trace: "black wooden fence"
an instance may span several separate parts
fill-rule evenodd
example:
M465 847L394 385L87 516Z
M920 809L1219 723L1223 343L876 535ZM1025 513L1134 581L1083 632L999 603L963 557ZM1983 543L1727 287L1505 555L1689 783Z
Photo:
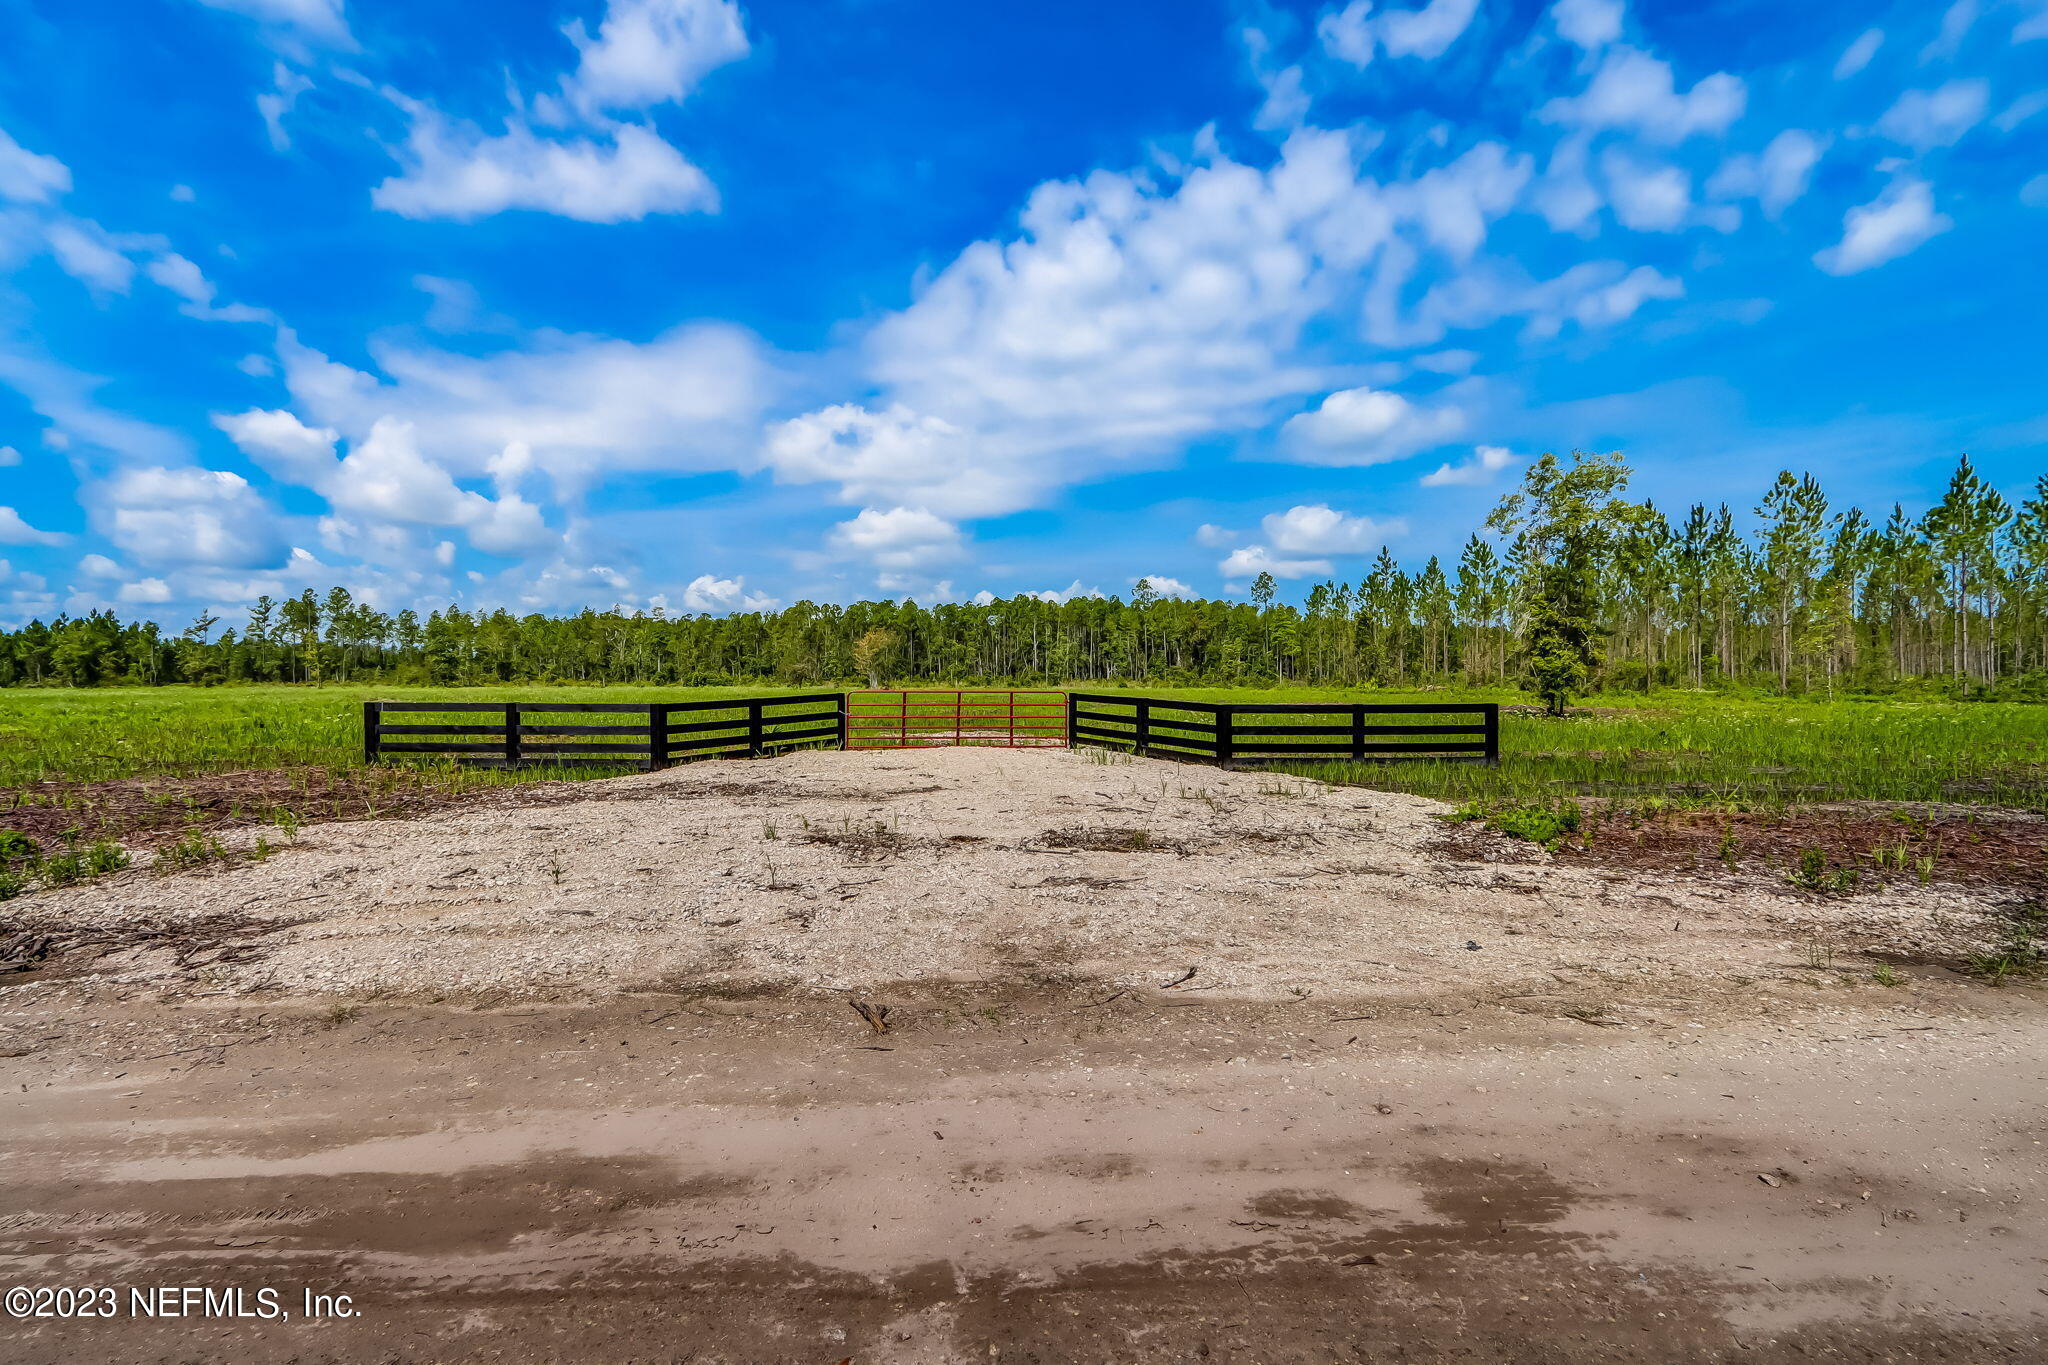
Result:
M363 704L364 759L373 762L388 756L440 758L475 767L600 766L658 770L682 760L706 757L756 757L798 745L825 743L844 748L845 724L842 694L825 694L667 703L370 701Z
M1068 728L1071 744L1126 748L1148 756L1215 761L1224 765L1241 762L1360 760L1367 761L1431 758L1497 763L1499 758L1499 707L1494 703L1357 704L1353 703L1210 703L1108 694L1068 693Z
M597 766L657 770L690 758L759 756L801 745L848 746L847 695L824 693L669 703L371 701L363 704L364 758L371 762L390 756L439 758L474 766ZM1131 750L1148 756L1222 763L1349 760L1444 759L1498 763L1500 710L1495 703L1212 703L1112 694L1067 693L1065 742Z

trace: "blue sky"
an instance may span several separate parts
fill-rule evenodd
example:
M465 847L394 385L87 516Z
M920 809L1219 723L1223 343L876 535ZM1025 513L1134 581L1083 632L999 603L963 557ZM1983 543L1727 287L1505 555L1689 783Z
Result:
M383 606L728 610L805 600L1127 591L1140 575L1180 592L1240 593L1265 569L1295 593L1323 575L1357 578L1384 544L1407 564L1454 551L1533 452L1621 447L1658 503L1753 502L1779 467L1814 471L1840 503L1925 505L1964 451L2010 496L2032 485L2048 435L2048 0L1780 5L1759 0L1403 0L961 4L948 0L510 0L488 7L339 0L154 0L118 6L0 0L0 622L106 606L180 625L198 611L340 582Z

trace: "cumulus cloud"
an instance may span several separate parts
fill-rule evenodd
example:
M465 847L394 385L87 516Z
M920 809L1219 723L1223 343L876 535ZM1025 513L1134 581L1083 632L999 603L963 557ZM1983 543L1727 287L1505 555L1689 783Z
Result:
M1169 452L1204 433L1259 425L1281 404L1327 385L1322 369L1293 362L1299 330L1335 298L1392 228L1395 214L1375 187L1359 180L1348 138L1305 130L1289 138L1276 165L1263 171L1217 158L1161 185L1157 176L1098 173L1083 181L1044 183L1030 196L1016 241L974 243L932 280L908 309L882 320L866 342L870 372L895 405L959 431L982 479L1026 493L1074 481L1124 460Z
M719 578L711 574L703 574L695 578L685 587L682 597L684 607L689 611L701 613L727 613L735 611L755 612L772 610L779 605L779 600L766 594L751 593L746 590L744 577Z
M1623 24L1623 7L1619 0L1557 0L1551 11L1551 17L1559 33L1569 41L1590 52L1620 38Z
M1222 548L1233 544L1241 538L1240 533L1215 524L1205 523L1197 527L1193 537L1198 544L1213 548Z
M864 560L885 571L921 570L963 557L964 539L959 527L923 508L897 507L886 510L865 508L852 520L835 525L828 537L828 545L837 553Z
M29 525L13 507L0 505L0 544L54 546L66 543L71 537L61 533L41 531Z
M1456 464L1447 462L1431 473L1422 477L1419 482L1426 487L1459 486L1482 486L1492 482L1496 475L1514 464L1518 458L1506 447L1481 445L1476 447L1472 458Z
M428 104L394 94L392 98L411 120L398 174L374 188L372 204L408 217L471 220L509 210L532 210L600 224L639 220L651 215L718 211L719 192L702 170L646 124L614 120L606 111L639 110L684 99L712 69L744 57L749 48L735 0L612 0L594 35L579 19L564 30L578 53L578 65L562 81L559 92L531 100L531 119L515 108L499 133L447 116Z
M1651 55L1626 46L1609 47L1591 81L1579 95L1553 99L1538 111L1548 121L1595 130L1629 129L1649 140L1675 144L1694 134L1720 134L1742 113L1746 103L1746 90L1741 80L1724 72L1709 75L1683 94L1676 89L1670 66Z
M1803 130L1786 130L1776 135L1759 156L1735 156L1726 161L1709 182L1708 193L1718 198L1756 198L1765 215L1774 219L1805 194L1826 143Z
M21 464L22 458L18 450L11 446L0 446L0 467L15 467Z
M514 442L526 445L533 467L563 490L577 490L615 470L698 471L737 468L752 448L771 379L757 339L737 328L701 323L679 327L643 343L544 332L520 347L480 356L428 348L373 343L371 353L388 380L342 365L284 333L278 349L295 408L313 422L361 440L382 417L409 422L420 449L460 477L483 476Z
M1924 181L1907 179L1896 182L1871 203L1848 210L1844 218L1844 234L1841 242L1816 254L1814 260L1826 272L1837 275L1857 273L1901 257L1952 226L1952 220L1935 210L1931 187Z
M182 565L246 568L271 567L284 558L286 547L280 535L276 513L242 477L231 472L193 468L140 467L121 470L88 492L97 521L114 544L145 565Z
M246 454L273 476L295 485L315 488L331 476L337 464L335 452L340 433L333 428L310 428L290 411L254 409L240 414L216 414L212 421Z
M980 460L961 430L945 420L919 414L898 403L874 413L857 404L838 404L774 425L765 436L763 462L782 482L837 482L842 501L870 503L916 503L949 515L979 515L1007 511L1032 499L1042 486L1040 472L1023 463Z
M1601 157L1601 168L1616 219L1624 226L1636 231L1673 231L1686 224L1692 206L1690 178L1684 170L1667 162L1651 161L1612 147Z
M378 539L384 527L463 528L473 547L494 554L523 558L554 548L560 537L547 526L539 508L521 497L514 486L529 457L523 446L501 454L493 469L501 485L496 499L460 487L447 469L421 452L412 423L389 417L379 419L342 459L334 458L339 433L331 427L311 428L289 411L259 409L236 415L217 415L214 420L246 454L279 479L315 490L339 515L324 525L331 541L339 544L374 545L387 554L404 553L409 544L403 536Z
M1902 94L1878 121L1877 128L1885 136L1920 151L1952 145L1986 116L1989 100L1989 85L1984 79L1957 79L1934 89L1909 90Z
M1197 595L1188 583L1166 575L1153 574L1140 576L1132 581L1134 591L1142 583L1156 596L1166 598L1193 599Z
M0 196L16 202L46 203L70 190L72 182L69 169L57 158L28 151L19 145L4 129L0 129Z
M1304 463L1344 466L1362 466L1399 460L1452 438L1464 425L1464 413L1450 406L1422 406L1398 394L1365 387L1331 393L1317 408L1290 418L1282 429L1281 450L1291 458Z
M1388 538L1405 534L1406 522L1398 519L1381 522L1367 517L1334 510L1326 504L1297 505L1284 512L1264 517L1261 524L1266 539L1277 551L1302 555L1355 555L1369 553L1379 548Z
M385 180L371 192L374 205L411 218L449 218L464 222L512 209L528 209L595 223L633 222L652 214L716 211L719 193L702 171L651 130L636 124L614 124L599 136L543 137L516 120L502 134L490 135L471 124L451 120L426 106L415 105L402 173Z
M596 34L590 34L580 19L571 23L566 31L579 54L578 68L564 82L562 99L586 117L602 110L639 109L667 102L681 102L711 70L745 57L750 49L739 8L733 0L612 0Z
M1432 60L1442 55L1468 27L1478 8L1478 0L1431 0L1420 9L1385 9L1375 15L1372 0L1353 0L1341 10L1326 13L1318 23L1318 39L1329 55L1359 68L1368 65L1380 49L1390 56Z
M1264 545L1241 547L1219 562L1218 569L1228 579L1252 579L1263 573L1269 573L1278 580L1331 575L1333 566L1330 560L1319 558L1278 558Z

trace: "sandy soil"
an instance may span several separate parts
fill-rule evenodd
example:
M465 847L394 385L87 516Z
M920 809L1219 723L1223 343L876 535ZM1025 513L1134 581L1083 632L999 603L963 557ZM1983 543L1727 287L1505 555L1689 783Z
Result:
M1432 802L1161 763L1098 764L1071 753L813 754L538 791L522 806L312 829L273 859L195 875L138 871L38 900L46 914L102 925L253 918L242 961L147 948L25 974L0 990L0 1285L276 1288L291 1320L134 1318L0 1321L7 1360L1335 1361L1966 1360L2048 1358L2044 993L1910 964L1880 987L1873 964L1947 958L1985 940L1998 907L1943 888L1810 900L1763 882L1566 868L1521 845L1442 847ZM305 1320L304 1289L351 1295L354 1317Z
M1055 983L1086 979L1139 990L1195 966L1182 990L1240 999L1435 997L1445 992L1728 992L1854 953L1912 960L1961 956L1994 936L1996 903L1958 888L1898 886L1844 900L1800 896L1782 881L1553 865L1541 849L1492 836L1451 846L1434 800L1260 774L1061 750L947 749L874 753L809 752L765 763L707 762L662 773L528 791L522 804L446 810L419 818L316 825L266 861L177 876L138 871L36 898L36 913L58 924L172 923L236 915L283 926L243 961L199 967L156 950L95 965L131 985L424 1000L507 991L578 997L667 983L736 992L794 987L852 989L899 981Z

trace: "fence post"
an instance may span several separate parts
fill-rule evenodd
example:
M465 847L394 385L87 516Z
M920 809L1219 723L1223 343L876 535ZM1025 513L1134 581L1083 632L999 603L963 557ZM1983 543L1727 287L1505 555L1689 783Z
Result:
M1077 723L1077 704L1074 694L1069 690L1063 693L1065 701L1065 730L1067 747L1077 747L1076 727Z
M747 702L748 723L749 758L757 758L763 756L764 748L763 718L763 703L757 700Z
M665 704L650 704L648 708L648 771L658 771L666 769L670 764L668 745L669 706Z
M1150 732L1149 699L1139 697L1135 702L1134 735L1134 751L1141 756L1145 755L1150 746Z
M505 703L503 710L504 740L504 762L508 768L518 766L523 758L520 733L520 711L517 703Z
M851 701L851 693L840 693L838 697L838 707L836 721L836 735L838 748L845 751L849 746L849 716Z
M1217 757L1220 766L1229 768L1234 760L1234 711L1230 705L1219 705L1216 713Z
M1352 714L1351 758L1355 761L1362 761L1365 756L1366 741L1365 728L1367 709L1364 705L1355 705L1351 708Z
M380 729L379 725L380 705L375 701L364 701L362 715L363 729L363 759L366 764L378 761L380 746Z
M1485 747L1484 760L1488 765L1497 766L1500 760L1499 747L1499 703L1489 703L1485 705L1484 718L1485 730L1484 739Z

